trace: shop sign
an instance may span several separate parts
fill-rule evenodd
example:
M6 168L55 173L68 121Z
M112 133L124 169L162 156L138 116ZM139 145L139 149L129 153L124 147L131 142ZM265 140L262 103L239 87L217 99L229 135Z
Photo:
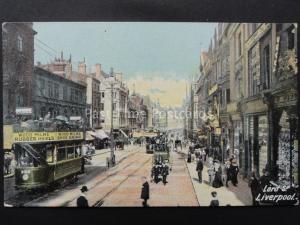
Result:
M28 107L18 107L20 108L16 108L16 115L32 115L32 108Z
M54 141L73 140L79 140L83 139L83 132L19 132L13 134L13 141L14 143L23 142L37 142Z

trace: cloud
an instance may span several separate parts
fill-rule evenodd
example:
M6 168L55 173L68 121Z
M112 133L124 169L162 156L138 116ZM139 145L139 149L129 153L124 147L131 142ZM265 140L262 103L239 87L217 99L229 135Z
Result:
M182 106L182 101L186 94L186 79L177 79L173 76L163 76L159 73L154 73L152 74L140 75L130 79L126 81L128 88L132 94L134 88L136 90L134 92L150 96L151 100L156 102L158 99L161 105L167 107L169 106L174 107L178 107Z

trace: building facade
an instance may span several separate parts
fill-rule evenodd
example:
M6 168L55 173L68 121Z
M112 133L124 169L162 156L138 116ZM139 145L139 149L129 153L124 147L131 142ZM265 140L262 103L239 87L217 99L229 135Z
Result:
M33 23L3 23L2 28L2 52L3 60L2 64L3 68L3 116L4 116L10 113L15 113L17 107L30 107L32 102L32 90L34 59L34 36L36 33L33 29Z
M233 155L237 158L242 173L246 178L251 171L256 171L258 175L262 175L263 169L267 169L271 174L274 180L292 185L298 183L298 138L299 134L298 128L298 118L296 111L298 98L297 91L297 76L298 71L297 64L297 24L289 23L278 24L266 23L233 23L229 24L218 24L218 34L215 33L208 51L201 53L201 65L202 77L198 82L197 89L199 110L204 108L208 113L207 121L203 120L201 125L206 124L210 127L207 132L209 138L214 139L216 135L220 135L219 142L208 141L210 145L220 144L224 157L225 144L230 149L227 155Z
M51 117L55 117L59 115L65 116L69 118L73 116L77 116L84 117L85 113L86 105L86 86L70 80L59 75L53 73L42 68L35 66L34 71L32 104L33 112L33 116L37 119L42 118L49 112L51 113Z
M102 115L101 120L101 125L105 130L110 131L112 125L114 129L123 128L128 126L128 120L127 116L128 112L128 102L129 90L123 81L122 73L114 73L113 68L109 75L102 72L101 75L101 82L100 86L101 94L101 110L102 108L101 115ZM110 119L113 118L113 121Z

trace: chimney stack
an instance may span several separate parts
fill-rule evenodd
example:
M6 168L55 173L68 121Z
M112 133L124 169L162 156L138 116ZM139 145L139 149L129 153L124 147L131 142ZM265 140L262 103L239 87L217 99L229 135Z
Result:
M85 59L83 62L79 62L78 68L78 72L82 74L86 75L86 68Z
M101 75L101 64L97 63L96 65L95 63L95 70L96 78L99 79L100 79Z

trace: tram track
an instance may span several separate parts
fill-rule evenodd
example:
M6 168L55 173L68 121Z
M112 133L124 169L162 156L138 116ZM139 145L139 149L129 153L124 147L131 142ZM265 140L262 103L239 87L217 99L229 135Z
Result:
M137 169L136 168L133 172L126 176L126 178L122 180L119 184L114 187L108 192L99 200L92 206L94 207L101 207L103 205L104 201L104 199L105 199L111 195L120 188L120 186L136 173L146 165L152 158L147 159L145 162L143 162Z
M118 171L115 171L109 174L102 179L98 181L89 188L91 192L91 190L99 185L103 184L104 183L108 180L114 177L120 175L118 174L133 165L137 165L136 164L140 159L139 155L138 158L125 164L124 166L120 167L114 167L113 169ZM144 166L144 165L152 159L152 157L148 157L150 158L145 161L146 162L142 162L142 165L137 169L130 174L116 186L114 187L99 200L97 201L98 203L105 198L114 191L131 176ZM77 197L76 195L76 198L70 199L70 200L65 202L61 205L59 206L63 207L66 207L70 205L71 203L75 201ZM137 154L141 152L136 152L130 155L130 156L134 157ZM127 159L129 158L123 158L122 161ZM120 161L119 164L121 161L120 159Z

